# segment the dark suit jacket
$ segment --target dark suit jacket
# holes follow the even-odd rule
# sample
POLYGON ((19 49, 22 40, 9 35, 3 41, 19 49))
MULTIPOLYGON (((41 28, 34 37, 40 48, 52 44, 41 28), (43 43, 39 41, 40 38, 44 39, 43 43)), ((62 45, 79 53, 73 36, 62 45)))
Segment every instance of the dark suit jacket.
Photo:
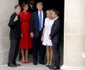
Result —
POLYGON ((51 30, 50 36, 52 40, 52 43, 58 43, 59 39, 59 35, 60 23, 60 19, 59 18, 55 20, 51 30))
MULTIPOLYGON (((32 12, 31 23, 31 28, 30 26, 31 30, 30 28, 31 32, 35 33, 34 34, 34 38, 38 38, 39 34, 39 22, 38 15, 38 11, 33 13, 32 12)), ((45 15, 44 13, 43 16, 43 27, 44 27, 45 15)))
POLYGON ((10 39, 20 39, 21 37, 21 32, 20 23, 20 19, 19 15, 15 14, 17 13, 13 13, 10 18, 9 24, 8 25, 10 28, 10 39), (18 20, 15 22, 13 21, 16 16, 17 15, 18 16, 18 20))
POLYGON ((27 11, 31 12, 31 13, 36 11, 36 7, 34 6, 32 9, 30 5, 29 4, 29 10, 27 11))

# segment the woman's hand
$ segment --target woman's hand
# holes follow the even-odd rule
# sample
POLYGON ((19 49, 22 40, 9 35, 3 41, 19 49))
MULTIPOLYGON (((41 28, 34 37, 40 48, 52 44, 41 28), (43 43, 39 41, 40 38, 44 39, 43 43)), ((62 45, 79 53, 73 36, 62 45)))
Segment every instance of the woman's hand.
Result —
POLYGON ((44 38, 42 35, 41 40, 43 43, 44 38))
POLYGON ((49 40, 51 40, 51 37, 49 35, 49 40))

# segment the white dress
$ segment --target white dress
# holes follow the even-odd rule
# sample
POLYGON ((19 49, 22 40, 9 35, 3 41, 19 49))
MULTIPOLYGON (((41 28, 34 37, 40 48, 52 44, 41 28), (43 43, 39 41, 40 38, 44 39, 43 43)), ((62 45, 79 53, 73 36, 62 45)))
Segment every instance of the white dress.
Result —
POLYGON ((50 36, 52 26, 54 22, 55 21, 48 18, 45 19, 45 25, 44 23, 45 28, 43 36, 44 36, 42 44, 46 46, 52 46, 52 42, 53 41, 49 40, 49 34, 50 36))

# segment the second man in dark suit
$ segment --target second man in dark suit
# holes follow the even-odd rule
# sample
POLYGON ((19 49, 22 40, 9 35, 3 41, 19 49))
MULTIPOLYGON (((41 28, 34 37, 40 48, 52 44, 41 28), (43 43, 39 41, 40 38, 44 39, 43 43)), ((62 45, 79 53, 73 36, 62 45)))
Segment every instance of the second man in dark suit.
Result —
POLYGON ((48 37, 52 40, 54 53, 55 61, 54 59, 55 63, 54 61, 54 66, 50 67, 51 68, 54 70, 55 69, 60 69, 60 57, 59 44, 59 33, 60 25, 59 12, 55 10, 53 10, 52 15, 53 20, 54 18, 54 22, 51 30, 50 37, 48 37))
POLYGON ((27 10, 31 12, 31 13, 36 11, 35 2, 34 0, 29 0, 29 10, 27 10))
POLYGON ((42 47, 41 37, 44 23, 45 19, 45 16, 43 10, 43 3, 42 2, 38 2, 37 5, 37 9, 39 10, 35 12, 32 14, 31 23, 31 34, 30 32, 32 39, 33 37, 33 64, 36 65, 37 65, 38 59, 38 52, 39 54, 39 62, 40 64, 44 64, 45 52, 46 49, 43 45, 42 47))
POLYGON ((20 21, 20 16, 19 16, 21 9, 20 5, 16 5, 15 8, 15 12, 11 15, 10 20, 8 25, 10 28, 10 46, 8 60, 8 66, 10 67, 14 67, 19 66, 21 65, 16 63, 16 59, 18 54, 19 46, 21 36, 21 32, 20 21))

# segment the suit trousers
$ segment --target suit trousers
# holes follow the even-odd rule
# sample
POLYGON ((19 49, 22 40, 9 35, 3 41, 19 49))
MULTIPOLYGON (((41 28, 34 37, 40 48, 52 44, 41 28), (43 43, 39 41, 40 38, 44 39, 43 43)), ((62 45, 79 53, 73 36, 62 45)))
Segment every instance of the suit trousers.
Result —
POLYGON ((54 66, 59 67, 60 67, 60 53, 59 44, 55 43, 53 43, 54 56, 54 66))
POLYGON ((20 41, 20 39, 11 39, 10 42, 10 46, 8 59, 8 63, 11 64, 11 63, 14 64, 16 63, 16 60, 18 53, 20 41))
POLYGON ((45 57, 46 47, 42 45, 41 39, 42 33, 41 31, 39 34, 39 37, 37 38, 33 38, 33 62, 36 63, 38 62, 38 53, 39 55, 39 62, 44 62, 45 57))

